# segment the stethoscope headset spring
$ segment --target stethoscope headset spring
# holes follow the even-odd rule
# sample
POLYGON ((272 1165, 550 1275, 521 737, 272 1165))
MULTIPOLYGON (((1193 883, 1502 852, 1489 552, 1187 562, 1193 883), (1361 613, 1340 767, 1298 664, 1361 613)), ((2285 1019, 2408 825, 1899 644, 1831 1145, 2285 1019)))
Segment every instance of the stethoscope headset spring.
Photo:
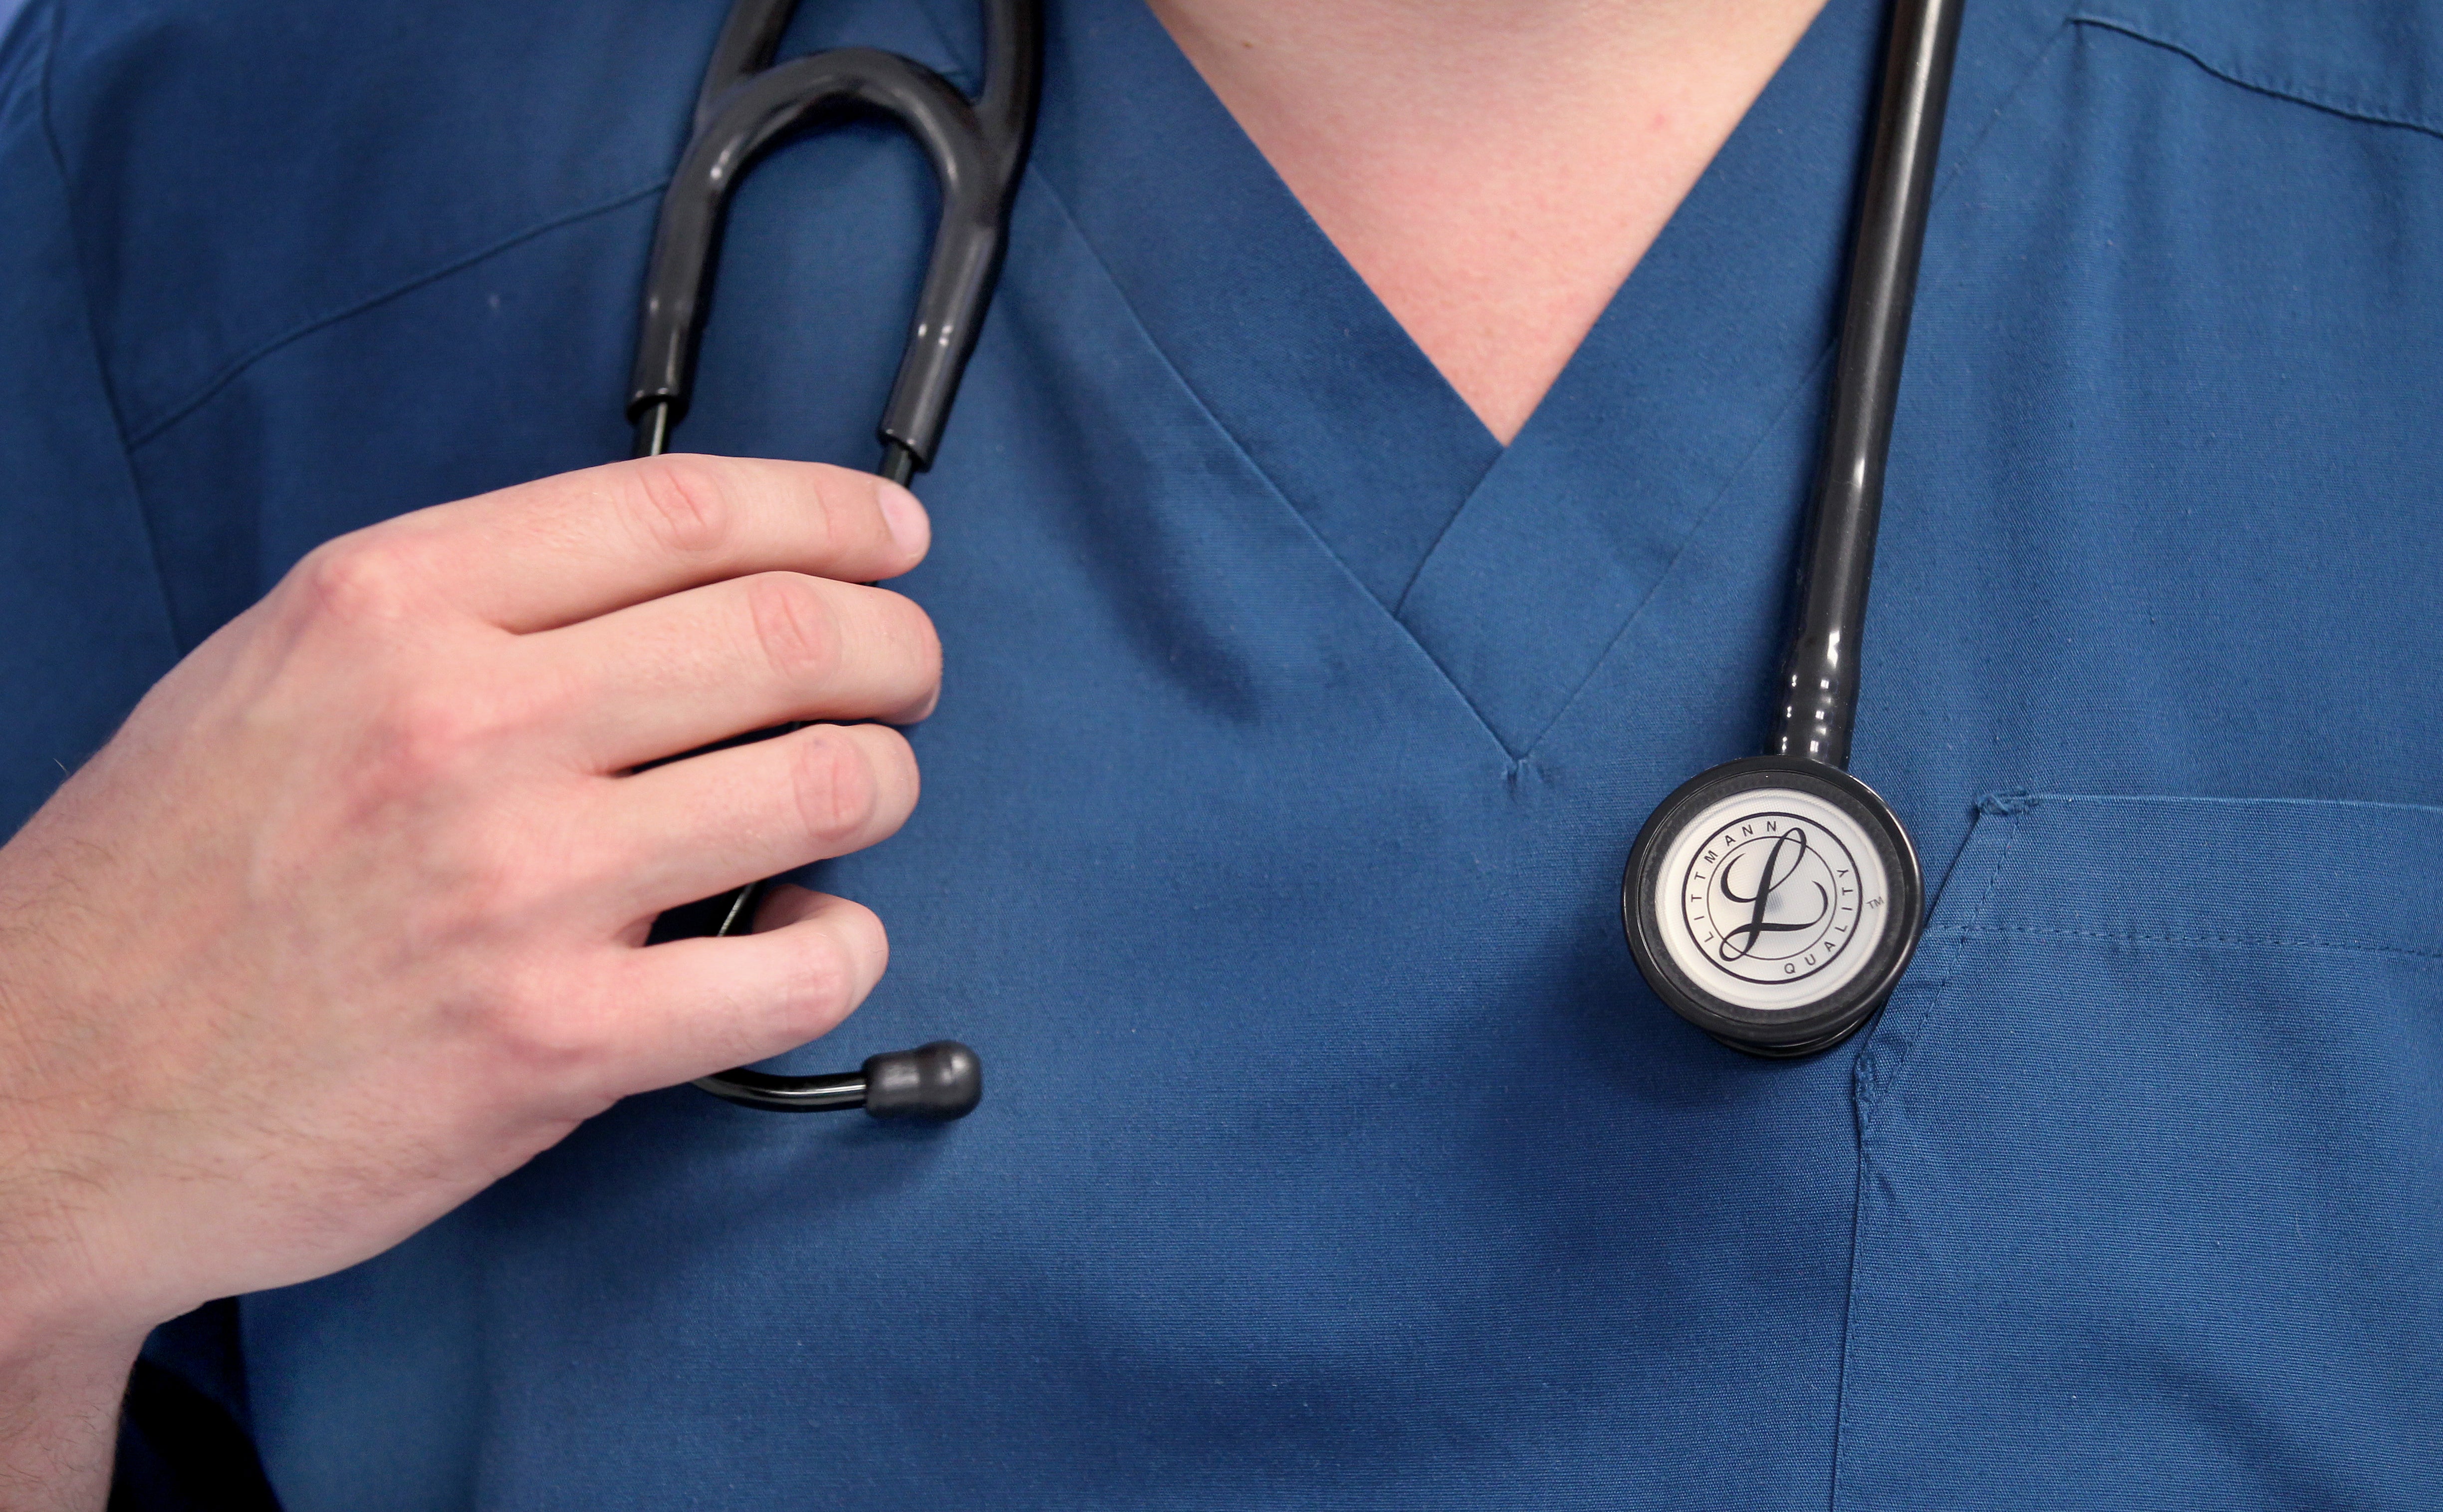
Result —
MULTIPOLYGON (((1012 204, 1029 144, 1041 78, 1040 0, 983 0, 985 77, 972 101, 936 72, 903 56, 868 48, 835 49, 772 65, 797 0, 739 0, 723 27, 695 103, 691 138, 662 200, 654 236, 627 415, 634 431, 632 457, 661 455, 689 405, 710 281, 729 197, 751 166, 781 143, 850 116, 879 116, 894 121, 923 147, 941 189, 939 218, 914 319, 877 434, 883 450, 876 472, 903 486, 930 466, 999 274, 1012 204)), ((698 1079, 693 1085, 735 1104, 770 1111, 828 1111, 860 1107, 874 1116, 953 1120, 974 1110, 982 1095, 981 1060, 967 1045, 943 1041, 870 1058, 856 1073, 785 1077, 742 1068, 698 1079)), ((764 882, 663 913, 650 939, 734 934, 750 926, 764 882)))
POLYGON ((1765 752, 1718 765, 1681 784, 1651 814, 1632 845, 1623 882, 1623 918, 1629 948, 1648 986, 1674 1010, 1722 1044, 1758 1057, 1793 1058, 1827 1050, 1853 1035, 1887 999, 1909 963, 1923 929, 1923 879, 1909 834, 1884 800, 1846 771, 1860 687, 1860 652, 1894 415, 1960 19, 1961 0, 1896 0, 1854 240, 1828 428, 1800 561, 1793 630, 1780 671, 1765 752))

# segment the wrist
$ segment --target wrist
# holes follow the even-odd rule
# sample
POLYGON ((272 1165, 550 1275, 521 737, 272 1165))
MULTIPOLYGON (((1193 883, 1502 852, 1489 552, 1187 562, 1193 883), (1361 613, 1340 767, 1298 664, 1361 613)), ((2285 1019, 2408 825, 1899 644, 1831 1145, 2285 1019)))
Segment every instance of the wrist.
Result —
POLYGON ((12 1266, 6 1282, 0 1282, 0 1399, 6 1398, 11 1382, 51 1372, 76 1373, 95 1369, 114 1370, 122 1377, 151 1331, 151 1324, 106 1314, 101 1307, 71 1304, 65 1287, 50 1288, 44 1278, 30 1278, 12 1266))
POLYGON ((21 1166, 19 1176, 0 1184, 0 1505, 20 1512, 102 1512, 108 1494, 121 1407, 129 1374, 150 1327, 139 1312, 107 1283, 72 1206, 42 1193, 21 1166))
POLYGON ((35 1220, 17 1200, 24 1194, 0 1188, 0 1394, 9 1382, 30 1371, 70 1368, 69 1361, 100 1361, 123 1374, 154 1324, 182 1310, 127 1295, 127 1286, 114 1285, 94 1258, 85 1237, 62 1223, 35 1220))
POLYGON ((71 1205, 61 1202, 30 1172, 41 1166, 21 1164, 0 1189, 0 1506, 35 1512, 101 1512, 107 1496, 120 1409, 128 1375, 148 1328, 110 1304, 71 1205))
MULTIPOLYGON (((108 1128, 102 1105, 120 1078, 72 1074, 60 1063, 70 1052, 34 1030, 33 1002, 55 1005, 77 995, 54 981, 34 991, 24 979, 28 962, 21 955, 0 959, 0 1374, 15 1370, 24 1362, 64 1354, 131 1355, 154 1324, 184 1310, 172 1296, 155 1295, 168 1276, 146 1263, 125 1222, 137 1210, 103 1152, 126 1141, 108 1128)), ((81 1046, 105 1061, 108 1047, 81 1046)))
POLYGON ((135 1295, 142 1278, 126 1266, 107 1264, 104 1258, 124 1248, 103 1241, 108 1207, 93 1184, 47 1173, 42 1151, 21 1140, 0 1140, 7 1153, 0 1163, 0 1389, 25 1372, 72 1360, 116 1361, 121 1374, 154 1324, 182 1310, 163 1299, 135 1295))
POLYGON ((0 1504, 26 1512, 101 1512, 108 1492, 123 1394, 140 1339, 21 1333, 0 1350, 0 1504))

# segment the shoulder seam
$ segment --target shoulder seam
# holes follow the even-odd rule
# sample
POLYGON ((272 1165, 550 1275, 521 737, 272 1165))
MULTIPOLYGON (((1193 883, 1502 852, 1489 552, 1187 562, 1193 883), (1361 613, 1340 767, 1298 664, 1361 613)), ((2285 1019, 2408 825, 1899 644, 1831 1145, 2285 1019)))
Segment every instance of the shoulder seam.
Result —
MULTIPOLYGON (((62 199, 63 228, 82 311, 82 323, 97 383, 111 418, 111 433, 118 442, 119 466, 140 532, 171 645, 181 656, 188 648, 169 585, 158 537, 129 443, 123 407, 95 323, 96 300, 83 255, 67 166, 54 120, 53 86, 62 9, 56 0, 32 0, 46 9, 40 20, 44 51, 34 78, 36 117, 62 199)), ((37 23, 30 15, 27 19, 29 36, 37 23)))
POLYGON ((451 274, 468 268, 516 246, 585 220, 616 211, 641 199, 660 194, 668 182, 665 177, 627 190, 524 228, 400 280, 334 310, 314 315, 261 341, 227 362, 185 398, 174 403, 128 440, 131 449, 140 449, 187 417, 250 367, 288 344, 451 274))
POLYGON ((2212 61, 2177 39, 2157 33, 2134 21, 2092 11, 2072 11, 2068 23, 2114 32, 2182 57, 2209 74, 2239 87, 2360 122, 2411 130, 2443 138, 2443 123, 2345 97, 2310 85, 2252 75, 2212 61))
POLYGON ((123 452, 126 447, 126 426, 113 377, 102 358, 101 340, 94 323, 95 305, 69 188, 71 179, 54 119, 54 70, 60 47, 61 6, 54 0, 32 0, 43 11, 38 24, 29 20, 29 35, 39 27, 43 40, 42 59, 35 72, 36 116, 42 133, 44 149, 62 191, 66 218, 65 230, 84 316, 83 323, 123 452))

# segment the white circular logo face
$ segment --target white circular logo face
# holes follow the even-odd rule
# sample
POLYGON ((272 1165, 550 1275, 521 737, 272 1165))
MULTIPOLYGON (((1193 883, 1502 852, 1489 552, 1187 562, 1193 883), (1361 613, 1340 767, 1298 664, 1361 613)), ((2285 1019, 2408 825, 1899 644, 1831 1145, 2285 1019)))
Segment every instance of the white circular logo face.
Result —
POLYGON ((1670 844, 1657 878, 1659 931, 1673 961, 1698 986, 1732 1004, 1756 1009, 1801 1008, 1825 999, 1850 982, 1870 959, 1889 926, 1888 878, 1869 835, 1847 813, 1807 792, 1759 787, 1722 801, 1699 812, 1670 844))

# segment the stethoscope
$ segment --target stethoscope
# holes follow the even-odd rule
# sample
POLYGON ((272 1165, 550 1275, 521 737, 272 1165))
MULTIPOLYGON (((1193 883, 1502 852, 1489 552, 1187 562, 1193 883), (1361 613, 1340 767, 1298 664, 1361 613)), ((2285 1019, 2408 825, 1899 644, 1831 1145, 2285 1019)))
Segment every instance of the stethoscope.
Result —
POLYGON ((1848 278, 1830 414, 1795 591, 1795 622, 1776 687, 1765 753, 1719 765, 1681 784, 1649 816, 1630 850, 1622 891, 1627 944, 1648 985, 1671 1008, 1722 1043, 1760 1057, 1799 1057, 1828 1049, 1854 1034, 1892 993, 1924 930, 1922 876, 1909 834, 1887 803, 1846 770, 1860 686, 1860 653, 1893 418, 1959 24, 1961 0, 1896 0, 1848 278))
MULTIPOLYGON (((1830 415, 1795 590, 1795 624, 1780 673, 1766 752, 1714 766, 1675 789, 1644 822, 1628 855, 1621 905, 1629 950, 1648 985, 1674 1010, 1724 1045, 1766 1058, 1809 1056, 1846 1040, 1884 1003, 1907 966, 1923 928, 1923 882, 1910 836, 1886 802, 1846 769, 1859 691, 1859 655, 1894 412, 1958 28, 1961 0, 1896 0, 1847 284, 1830 415)), ((930 466, 997 276, 1041 81, 1041 0, 983 0, 986 63, 982 92, 971 100, 929 68, 891 52, 848 47, 771 65, 798 0, 739 0, 722 29, 695 104, 692 136, 660 206, 628 410, 637 457, 661 454, 688 407, 707 288, 727 200, 745 172, 774 146, 851 113, 891 118, 926 149, 943 203, 917 310, 878 433, 881 475, 903 484, 930 466)), ((699 1088, 741 1105, 781 1112, 864 1108, 874 1116, 964 1117, 981 1099, 981 1061, 964 1044, 944 1041, 868 1059, 858 1073, 798 1078, 740 1069, 697 1080, 699 1088)), ((652 937, 734 933, 749 922, 762 883, 663 914, 652 937)))
MULTIPOLYGON (((923 146, 941 188, 941 211, 914 321, 878 431, 881 475, 902 485, 930 465, 998 275, 1019 175, 1029 144, 1041 73, 1039 0, 985 0, 985 70, 982 92, 972 101, 930 68, 895 54, 863 48, 835 49, 773 65, 771 60, 798 0, 738 0, 720 32, 694 107, 692 136, 660 205, 626 416, 635 429, 632 457, 660 455, 688 409, 707 293, 727 201, 747 170, 770 149, 817 125, 854 114, 885 116, 923 146)), ((918 1048, 870 1057, 856 1073, 783 1077, 743 1068, 698 1079, 695 1086, 735 1103, 774 1112, 861 1109, 875 1116, 953 1120, 972 1111, 982 1097, 982 1064, 971 1048, 941 1040, 918 1048)), ((736 933, 751 921, 763 883, 664 913, 652 938, 736 933)))

